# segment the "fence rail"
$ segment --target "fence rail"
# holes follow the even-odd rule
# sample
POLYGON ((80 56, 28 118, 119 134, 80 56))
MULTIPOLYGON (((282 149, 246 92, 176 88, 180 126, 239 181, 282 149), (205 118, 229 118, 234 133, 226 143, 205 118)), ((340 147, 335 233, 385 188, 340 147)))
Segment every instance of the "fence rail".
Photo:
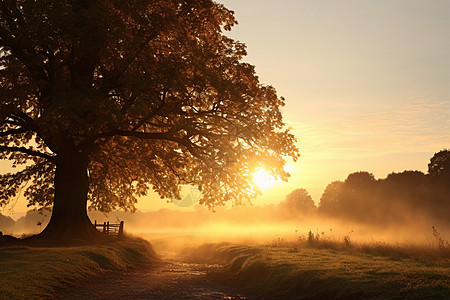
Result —
POLYGON ((115 223, 105 222, 102 224, 97 224, 97 220, 95 220, 94 225, 97 230, 103 233, 108 236, 116 236, 120 237, 123 236, 124 220, 119 223, 115 223))

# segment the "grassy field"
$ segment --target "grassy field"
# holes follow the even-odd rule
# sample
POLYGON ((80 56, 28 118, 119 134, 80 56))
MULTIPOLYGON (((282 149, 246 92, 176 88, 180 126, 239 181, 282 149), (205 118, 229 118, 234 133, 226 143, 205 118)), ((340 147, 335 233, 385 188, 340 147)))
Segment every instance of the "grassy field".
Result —
POLYGON ((210 244, 194 249, 189 255, 191 259, 199 258, 213 260, 221 260, 226 263, 225 276, 244 286, 258 290, 269 299, 450 299, 450 261, 447 249, 428 249, 409 247, 402 249, 395 246, 383 245, 351 245, 340 244, 314 245, 306 243, 283 243, 277 242, 269 245, 249 246, 244 245, 210 244))
POLYGON ((99 275, 109 270, 120 270, 158 260, 149 243, 143 240, 133 239, 125 240, 92 246, 66 247, 54 247, 50 248, 17 246, 0 248, 0 299, 33 299, 52 298, 57 288, 63 287, 84 278, 99 275))
MULTIPOLYGON (((282 239, 275 240, 270 243, 248 245, 223 243, 207 244, 182 250, 183 257, 192 261, 220 263, 226 265, 216 278, 243 290, 248 289, 262 294, 256 299, 450 299, 450 245, 440 235, 436 235, 437 244, 431 245, 405 245, 381 243, 363 243, 353 242, 347 235, 339 241, 324 238, 310 233, 296 240, 289 242, 282 239)), ((45 248, 20 246, 0 247, 0 299, 37 299, 54 297, 56 290, 88 277, 100 275, 109 271, 120 270, 158 260, 150 244, 144 240, 131 239, 112 243, 90 246, 45 248)), ((177 244, 170 238, 167 244, 177 244)))

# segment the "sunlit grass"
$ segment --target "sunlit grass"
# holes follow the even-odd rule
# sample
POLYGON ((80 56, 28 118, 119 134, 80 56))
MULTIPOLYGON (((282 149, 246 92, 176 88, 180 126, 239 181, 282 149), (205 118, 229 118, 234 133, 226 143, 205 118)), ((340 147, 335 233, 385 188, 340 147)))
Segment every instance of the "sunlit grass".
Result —
POLYGON ((450 299, 450 258, 448 250, 433 246, 425 247, 379 243, 357 243, 341 241, 332 241, 308 240, 308 234, 305 238, 295 241, 275 240, 269 244, 255 245, 208 244, 185 252, 191 259, 208 259, 212 261, 225 263, 226 267, 223 276, 245 286, 253 288, 263 294, 272 295, 281 299, 394 299, 450 299))
POLYGON ((348 252, 356 252, 382 256, 413 258, 421 260, 429 260, 450 259, 450 246, 447 240, 444 239, 437 230, 433 226, 433 234, 435 237, 435 242, 426 244, 422 243, 411 243, 389 242, 370 240, 358 240, 354 241, 351 235, 352 231, 345 235, 337 237, 323 232, 319 233, 313 233, 310 229, 307 233, 298 235, 296 239, 291 240, 282 238, 275 239, 268 243, 270 246, 296 249, 305 248, 325 249, 344 250, 348 252))
POLYGON ((431 296, 438 298, 450 295, 449 275, 450 269, 449 262, 440 261, 435 263, 425 262, 409 258, 402 258, 390 256, 382 256, 329 249, 316 249, 312 248, 298 249, 278 247, 265 247, 259 256, 251 256, 242 263, 237 274, 238 278, 262 287, 266 286, 291 296, 302 295, 315 296, 319 297, 333 295, 344 298, 373 297, 393 298, 398 297, 408 297, 419 298, 424 295, 431 296), (285 282, 283 289, 279 290, 279 282, 285 282), (264 274, 262 279, 259 274, 264 274))
POLYGON ((74 283, 78 280, 103 273, 107 270, 118 270, 127 268, 131 266, 147 263, 156 258, 150 245, 146 241, 128 240, 115 243, 91 246, 39 248, 33 247, 6 247, 0 248, 0 299, 38 299, 54 297, 55 290, 74 283))

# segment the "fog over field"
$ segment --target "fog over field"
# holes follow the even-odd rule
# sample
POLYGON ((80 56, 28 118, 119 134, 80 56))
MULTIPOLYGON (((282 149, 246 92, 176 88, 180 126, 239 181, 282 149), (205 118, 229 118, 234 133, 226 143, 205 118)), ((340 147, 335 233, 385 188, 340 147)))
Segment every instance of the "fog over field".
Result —
MULTIPOLYGON (((92 221, 96 220, 98 224, 108 221, 112 223, 124 221, 126 233, 146 238, 150 241, 160 245, 166 244, 175 247, 198 244, 209 242, 224 242, 271 243, 275 241, 295 241, 299 239, 307 239, 309 231, 321 239, 335 241, 342 241, 347 238, 354 242, 380 242, 406 244, 436 244, 432 229, 432 225, 445 237, 450 237, 450 222, 442 219, 434 219, 428 216, 421 215, 421 211, 412 212, 405 209, 395 217, 387 214, 383 223, 372 223, 370 218, 359 220, 346 220, 324 215, 317 209, 307 214, 295 213, 295 207, 286 207, 287 203, 284 201, 277 205, 260 206, 252 205, 230 208, 217 208, 214 212, 201 206, 195 206, 192 211, 185 211, 164 209, 150 212, 142 212, 138 211, 134 213, 112 212, 107 215, 97 211, 91 211, 89 214, 92 221)), ((50 215, 49 211, 38 212, 30 210, 25 217, 20 218, 15 222, 1 215, 0 221, 6 233, 10 233, 20 237, 22 234, 37 233, 47 224, 50 215)))
MULTIPOLYGON (((431 157, 428 174, 417 171, 404 171, 400 173, 391 173, 385 178, 375 178, 373 174, 363 171, 351 173, 344 181, 333 181, 326 187, 319 201, 314 201, 306 189, 298 188, 286 195, 280 195, 281 200, 277 204, 259 205, 257 201, 239 206, 209 209, 196 203, 199 199, 191 192, 188 198, 173 201, 177 204, 184 203, 186 199, 192 203, 185 210, 171 209, 163 209, 146 212, 136 211, 135 213, 114 211, 107 214, 97 211, 89 211, 90 220, 99 224, 105 222, 116 223, 125 221, 125 232, 154 240, 160 240, 167 236, 169 240, 180 239, 187 243, 200 242, 240 241, 267 243, 283 240, 293 241, 306 238, 312 234, 317 238, 333 241, 341 241, 345 239, 349 241, 419 244, 432 244, 438 242, 437 233, 446 242, 450 234, 450 203, 449 199, 450 191, 449 181, 450 177, 450 150, 442 150, 431 157)), ((7 234, 20 235, 40 232, 48 223, 51 213, 48 209, 40 211, 29 211, 24 217, 14 220, 3 213, 0 217, 0 228, 7 234)))

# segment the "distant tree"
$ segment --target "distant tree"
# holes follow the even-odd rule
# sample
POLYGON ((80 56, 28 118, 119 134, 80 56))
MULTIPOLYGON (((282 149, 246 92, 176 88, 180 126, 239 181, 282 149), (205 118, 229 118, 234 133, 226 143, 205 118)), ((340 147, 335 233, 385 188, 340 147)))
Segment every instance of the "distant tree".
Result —
POLYGON ((30 210, 26 212, 25 216, 21 217, 16 221, 14 229, 15 234, 32 234, 38 232, 41 228, 41 227, 46 225, 50 219, 48 211, 30 210))
POLYGON ((434 156, 430 159, 430 163, 428 165, 428 173, 432 176, 444 176, 450 179, 450 150, 446 149, 444 149, 434 154, 434 156))
POLYGON ((401 198, 405 201, 414 202, 420 198, 419 193, 423 187, 426 182, 426 178, 425 174, 419 171, 414 171, 404 171, 400 173, 390 173, 385 179, 381 181, 380 187, 380 191, 383 195, 382 197, 387 199, 391 198, 401 198))
POLYGON ((336 217, 344 217, 350 219, 355 219, 360 220, 369 217, 370 210, 373 200, 373 195, 375 191, 377 182, 372 173, 362 171, 349 174, 347 178, 344 182, 336 181, 328 185, 323 194, 320 201, 318 211, 319 213, 336 217))
POLYGON ((358 190, 365 189, 370 189, 376 181, 376 180, 373 174, 365 171, 359 171, 361 172, 350 173, 345 181, 345 184, 347 188, 358 190))
POLYGON ((4 216, 4 215, 0 213, 0 231, 4 234, 12 234, 15 223, 15 222, 12 218, 8 216, 4 216))
POLYGON ((53 206, 51 220, 39 238, 57 240, 78 238, 91 239, 100 236, 87 217, 86 205, 104 211, 119 208, 133 211, 137 198, 152 189, 164 198, 180 198, 180 186, 184 184, 198 185, 202 193, 201 203, 210 206, 223 204, 228 201, 239 203, 256 195, 257 189, 252 182, 252 170, 263 162, 276 174, 285 179, 289 175, 283 170, 284 156, 298 157, 295 138, 284 126, 280 109, 285 100, 278 97, 274 88, 260 84, 252 66, 241 61, 246 54, 244 45, 225 36, 223 32, 236 24, 233 12, 214 1, 154 0, 121 1, 113 0, 53 0, 45 1, 23 0, 2 0, 0 4, 0 159, 8 159, 21 168, 17 172, 0 176, 0 205, 4 205, 19 192, 25 181, 30 183, 24 192, 30 205, 53 206))
POLYGON ((376 202, 373 211, 378 211, 378 219, 389 219, 395 222, 404 222, 406 217, 407 218, 415 217, 412 212, 421 212, 422 214, 428 205, 427 186, 427 179, 424 173, 417 171, 404 171, 400 173, 390 173, 385 179, 380 180, 376 191, 376 202))
POLYGON ((305 189, 299 188, 296 189, 286 196, 285 200, 280 202, 279 206, 279 210, 285 215, 292 217, 303 215, 310 215, 316 211, 316 206, 314 202, 311 197, 305 189))
POLYGON ((344 187, 341 193, 340 208, 342 213, 349 218, 355 219, 359 221, 371 219, 373 216, 373 208, 377 206, 376 202, 375 193, 377 187, 376 184, 377 182, 373 174, 365 171, 361 171, 359 172, 351 173, 344 182, 344 187))
POLYGON ((373 174, 366 172, 357 172, 350 174, 344 182, 336 181, 327 186, 321 198, 318 208, 319 214, 354 220, 365 223, 378 224, 385 224, 389 222, 399 222, 410 221, 417 216, 428 217, 434 221, 449 223, 450 207, 450 179, 449 172, 450 150, 442 150, 434 155, 430 162, 428 176, 421 172, 412 170, 389 174, 385 179, 376 180, 373 174))
POLYGON ((339 203, 341 199, 341 194, 345 184, 341 181, 334 181, 327 186, 322 195, 319 203, 318 210, 319 214, 332 215, 336 215, 340 214, 340 210, 339 203))
POLYGON ((450 207, 450 150, 444 149, 434 154, 428 165, 429 182, 428 183, 428 207, 433 216, 441 219, 449 223, 450 207))

